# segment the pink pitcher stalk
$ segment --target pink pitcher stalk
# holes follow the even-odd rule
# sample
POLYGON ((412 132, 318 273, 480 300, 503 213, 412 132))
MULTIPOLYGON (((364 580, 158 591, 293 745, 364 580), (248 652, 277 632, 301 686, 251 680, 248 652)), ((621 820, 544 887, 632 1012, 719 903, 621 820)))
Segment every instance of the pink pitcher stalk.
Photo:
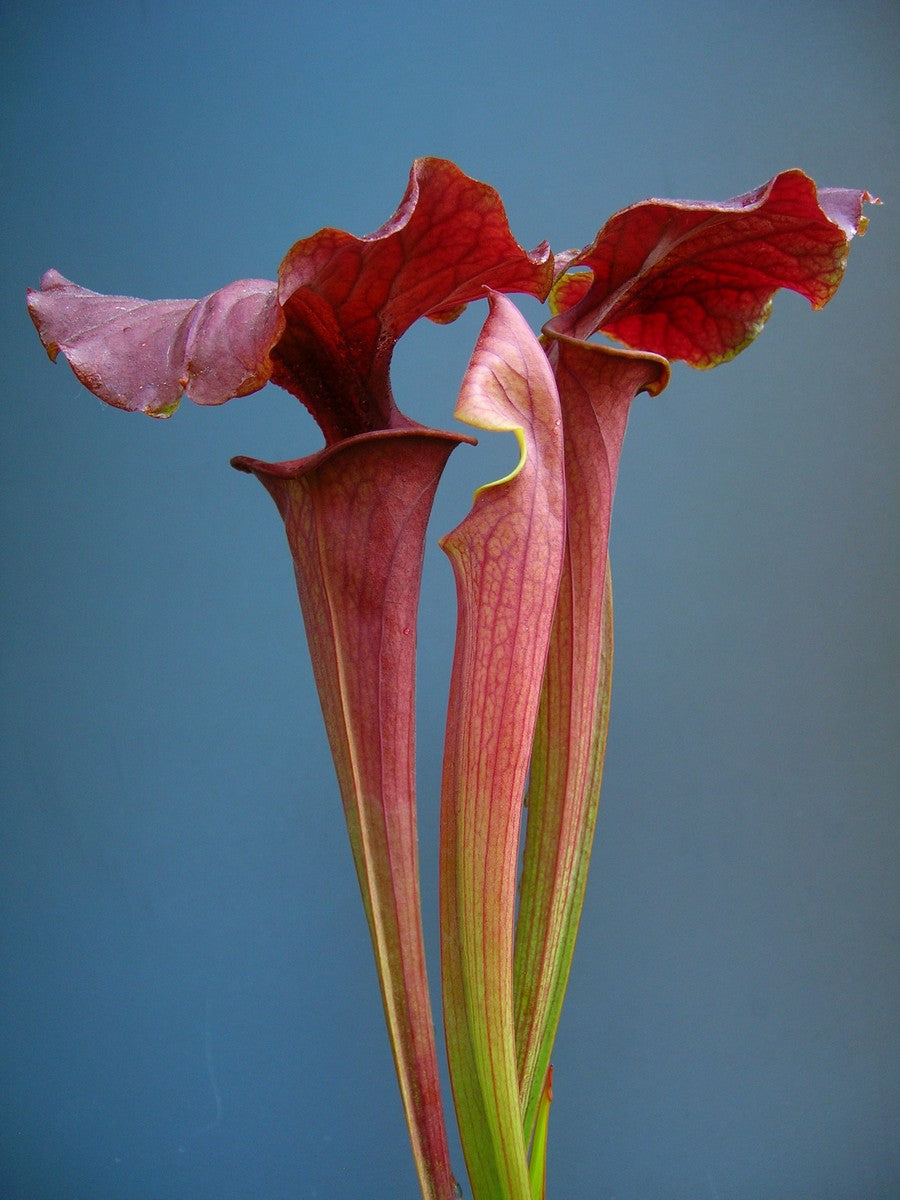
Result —
POLYGON ((867 192, 820 188, 800 171, 787 171, 755 191, 720 204, 649 200, 614 215, 585 249, 561 257, 562 270, 550 298, 555 317, 545 326, 545 344, 559 388, 566 444, 567 552, 534 746, 516 944, 516 1031, 525 1136, 531 1136, 571 965, 595 827, 606 738, 612 659, 611 597, 604 597, 610 513, 620 452, 631 400, 642 389, 656 396, 668 382, 667 358, 680 358, 697 367, 712 367, 733 357, 758 335, 770 314, 773 295, 780 286, 799 291, 818 309, 835 294, 846 264, 850 238, 865 231, 864 202, 876 202, 867 192), (633 351, 615 351, 585 340, 600 330, 636 347, 633 351))
POLYGON ((521 315, 505 297, 491 295, 491 313, 476 346, 457 404, 456 417, 483 429, 514 431, 522 457, 512 475, 479 491, 469 517, 440 543, 453 564, 460 614, 451 682, 442 797, 441 858, 442 957, 448 1054, 461 1135, 475 1195, 530 1200, 528 1164, 521 1119, 515 1045, 512 960, 517 860, 522 802, 565 540, 563 445, 558 396, 548 360, 521 315))
POLYGON ((567 538, 562 581, 552 629, 526 800, 528 817, 515 948, 515 1013, 519 1079, 526 1141, 531 1137, 568 978, 596 823, 608 725, 612 664, 612 600, 608 577, 608 539, 615 482, 630 402, 642 390, 656 396, 668 382, 668 364, 657 356, 636 354, 557 336, 548 347, 559 391, 565 443, 567 538))
POLYGON ((390 430, 351 438, 297 463, 268 464, 239 457, 233 465, 256 475, 271 494, 285 523, 318 691, 333 756, 359 882, 379 972, 383 1004, 423 1193, 441 1197, 453 1195, 430 1005, 421 922, 415 795, 415 668, 416 622, 426 525, 441 472, 459 437, 432 431, 390 430))

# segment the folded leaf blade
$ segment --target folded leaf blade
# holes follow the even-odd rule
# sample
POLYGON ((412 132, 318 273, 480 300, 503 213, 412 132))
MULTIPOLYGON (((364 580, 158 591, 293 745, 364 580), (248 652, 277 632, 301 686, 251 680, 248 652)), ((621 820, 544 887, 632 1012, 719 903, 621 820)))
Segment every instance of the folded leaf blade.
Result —
POLYGON ((76 285, 52 269, 43 276, 40 290, 28 291, 28 310, 51 360, 62 352, 82 384, 111 406, 164 418, 176 411, 183 393, 198 404, 217 405, 263 388, 271 373, 269 354, 285 323, 277 303, 275 283, 264 280, 239 280, 199 300, 143 300, 131 297, 102 295, 76 285))

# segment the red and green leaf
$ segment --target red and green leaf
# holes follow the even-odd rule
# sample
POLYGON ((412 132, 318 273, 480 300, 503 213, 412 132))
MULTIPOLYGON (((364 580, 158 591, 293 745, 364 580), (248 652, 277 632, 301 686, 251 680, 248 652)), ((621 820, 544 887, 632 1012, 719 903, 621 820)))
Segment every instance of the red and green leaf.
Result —
POLYGON ((522 454, 512 475, 478 491, 470 515, 440 542, 453 564, 458 600, 457 640, 451 681, 442 802, 441 891, 442 956, 448 1053, 461 1136, 476 1200, 530 1200, 530 1187, 521 1119, 514 1033, 512 960, 518 847, 523 796, 564 546, 565 511, 562 435, 557 391, 547 357, 519 312, 503 297, 492 293, 490 314, 465 375, 456 416, 480 428, 515 432, 522 454))
POLYGON ((597 814, 608 723, 612 660, 612 607, 607 556, 611 512, 619 459, 631 402, 640 390, 658 394, 669 379, 665 360, 558 336, 551 339, 549 349, 560 397, 565 447, 567 532, 565 557, 536 729, 527 800, 527 821, 515 945, 515 1013, 518 1066, 525 1137, 530 1139, 568 979, 582 905, 597 814))

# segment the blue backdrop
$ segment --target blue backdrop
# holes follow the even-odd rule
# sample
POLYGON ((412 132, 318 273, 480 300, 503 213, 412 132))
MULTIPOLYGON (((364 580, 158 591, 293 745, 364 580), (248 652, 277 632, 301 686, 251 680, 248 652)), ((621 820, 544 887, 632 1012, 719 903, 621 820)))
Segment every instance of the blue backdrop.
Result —
MULTIPOLYGON (((443 155, 499 188, 523 244, 583 245, 614 210, 649 195, 723 199, 798 165, 825 184, 865 187, 886 197, 835 301, 820 314, 784 293, 761 340, 735 362, 705 375, 678 367, 665 394, 636 402, 623 457, 611 544, 618 614, 614 708, 600 825, 578 952, 557 1049, 548 1188, 553 1200, 887 1200, 900 1194, 897 1135, 896 629, 897 9, 891 4, 792 3, 360 3, 8 3, 2 4, 3 704, 2 965, 0 1191, 5 1200, 403 1200, 417 1192, 358 894, 309 667, 282 526, 261 486, 227 467, 232 453, 287 459, 315 449, 320 439, 297 402, 275 390, 161 423, 107 409, 42 354, 22 297, 50 265, 95 291, 198 297, 240 276, 272 277, 290 243, 326 224, 365 234, 394 211, 415 155, 443 155)), ((473 487, 506 471, 516 457, 513 439, 489 438, 451 461, 434 517, 421 618, 420 786, 423 880, 430 952, 436 951, 436 821, 444 706, 455 616, 449 568, 433 542, 466 513, 473 487)), ((476 306, 454 327, 416 327, 398 348, 394 381, 401 408, 445 428, 483 312, 476 306)))

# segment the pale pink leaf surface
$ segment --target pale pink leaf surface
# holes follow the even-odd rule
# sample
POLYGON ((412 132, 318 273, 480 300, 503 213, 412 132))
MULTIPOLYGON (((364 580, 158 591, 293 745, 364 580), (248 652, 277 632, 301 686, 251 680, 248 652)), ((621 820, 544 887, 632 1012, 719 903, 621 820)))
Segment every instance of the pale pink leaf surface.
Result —
POLYGON ((197 403, 214 405, 262 388, 272 371, 268 353, 284 324, 273 281, 240 280, 200 300, 146 301, 129 297, 99 295, 68 281, 55 270, 46 271, 39 291, 28 291, 28 309, 51 359, 63 353, 79 380, 107 404, 164 418, 176 409, 183 393, 197 403))

